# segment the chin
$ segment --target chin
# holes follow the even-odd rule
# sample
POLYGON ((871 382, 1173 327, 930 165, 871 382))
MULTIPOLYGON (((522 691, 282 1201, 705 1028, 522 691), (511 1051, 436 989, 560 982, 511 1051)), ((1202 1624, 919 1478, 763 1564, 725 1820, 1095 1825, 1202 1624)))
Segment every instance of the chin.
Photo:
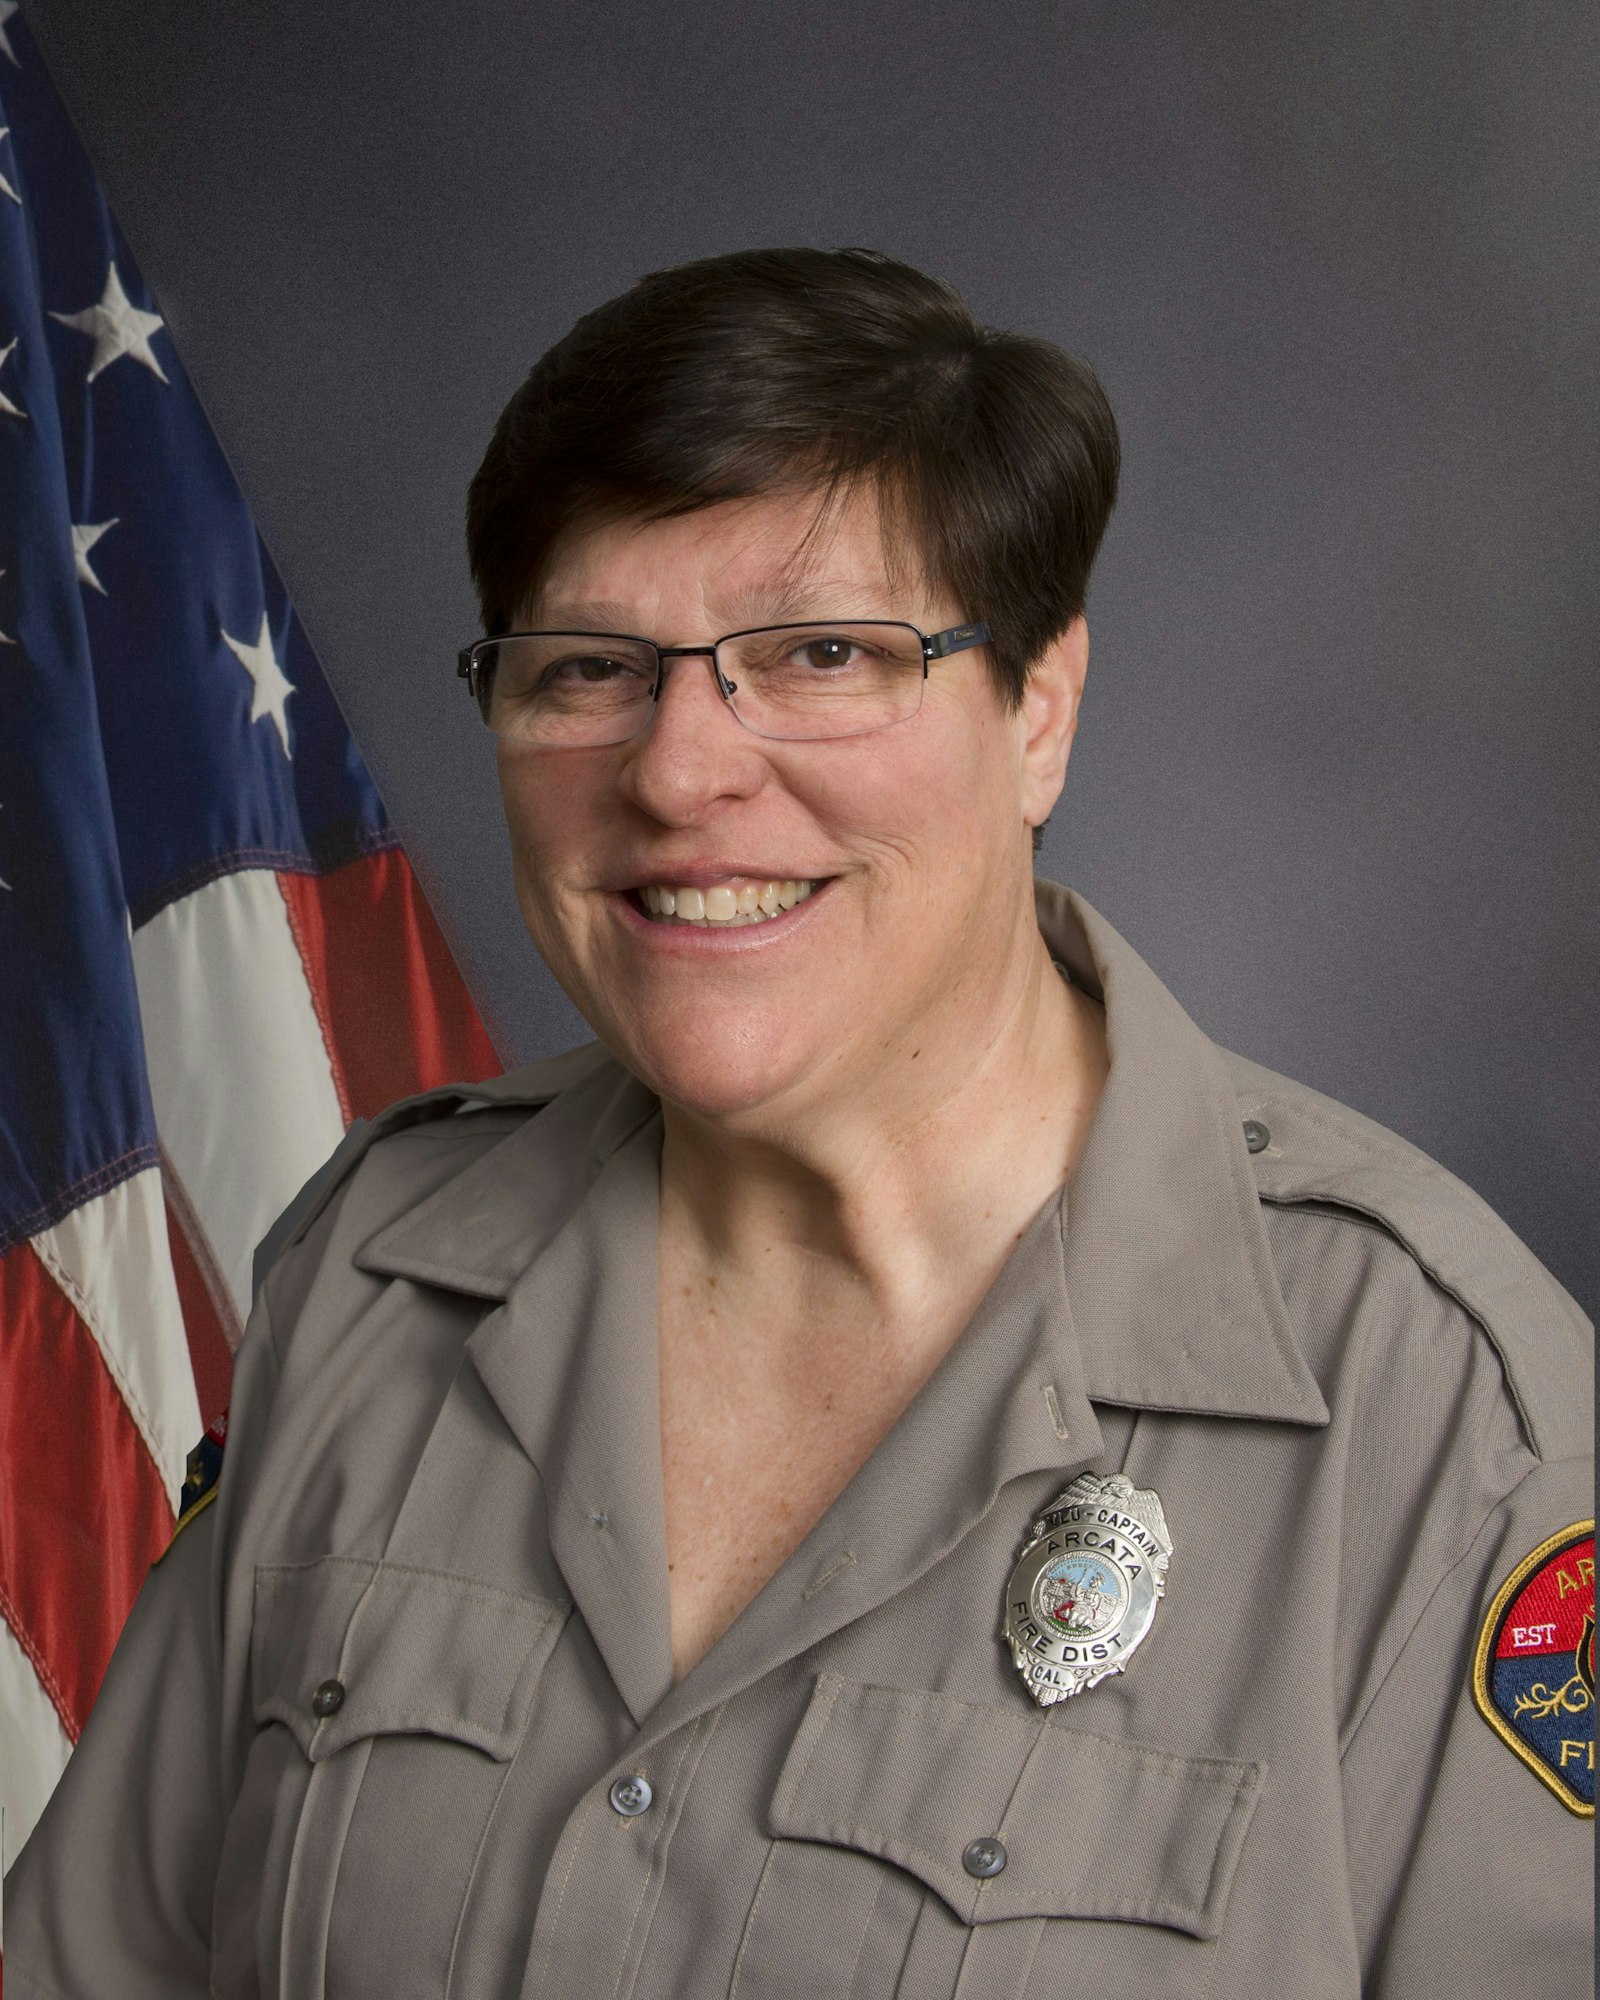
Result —
POLYGON ((629 1033, 624 1023, 608 1023, 607 1044, 663 1101, 696 1117, 721 1123, 735 1122, 791 1092, 807 1068, 802 1052, 788 1045, 788 1037, 774 1034, 753 1023, 742 1033, 738 1024, 711 1024, 702 1018, 685 1034, 629 1033))

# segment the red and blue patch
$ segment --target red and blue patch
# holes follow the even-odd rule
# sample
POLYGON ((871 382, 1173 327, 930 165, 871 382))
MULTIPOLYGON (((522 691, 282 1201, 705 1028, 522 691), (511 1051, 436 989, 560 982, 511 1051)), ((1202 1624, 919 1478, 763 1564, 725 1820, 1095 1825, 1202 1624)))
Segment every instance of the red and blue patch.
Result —
POLYGON ((215 1499, 222 1466, 228 1426, 228 1412, 225 1408, 208 1426, 200 1441, 187 1456, 185 1477, 180 1491, 179 1510, 173 1538, 215 1499))
POLYGON ((1498 1591, 1482 1626, 1474 1661, 1473 1690, 1478 1707, 1490 1725, 1572 1812, 1592 1818, 1595 1810, 1594 1741, 1595 1673, 1594 1650, 1594 1521, 1577 1522, 1540 1545, 1520 1562, 1498 1591))

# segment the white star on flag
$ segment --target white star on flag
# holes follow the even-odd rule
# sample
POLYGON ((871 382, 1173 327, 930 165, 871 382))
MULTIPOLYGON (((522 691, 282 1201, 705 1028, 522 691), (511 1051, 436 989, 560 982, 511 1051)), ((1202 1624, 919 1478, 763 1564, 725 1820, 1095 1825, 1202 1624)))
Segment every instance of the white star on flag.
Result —
POLYGON ((78 581, 105 596, 105 588, 93 571, 88 559, 89 553, 101 537, 111 528, 118 524, 118 516, 99 524, 73 524, 71 530, 75 563, 78 581))
MULTIPOLYGON (((16 639, 0 631, 0 645, 14 645, 17 643, 16 639)), ((3 577, 7 572, 4 568, 0 568, 0 577, 3 577)))
POLYGON ((11 17, 19 11, 20 0, 0 0, 0 48, 13 65, 20 68, 20 62, 11 45, 6 30, 6 24, 11 17))
POLYGON ((50 317, 95 339, 95 352, 86 378, 91 382, 107 367, 124 355, 131 355, 166 384, 168 380, 150 347, 150 337, 165 326, 161 316, 137 309, 127 297, 113 261, 109 266, 101 301, 75 314, 52 312, 50 317))
MULTIPOLYGON (((0 390, 0 414, 12 416, 26 420, 26 412, 10 400, 4 393, 0 390)), ((0 350, 0 367, 3 367, 18 345, 18 340, 14 338, 5 348, 0 350)))
MULTIPOLYGON (((0 175, 0 192, 7 196, 17 205, 21 206, 21 198, 4 175, 0 175)), ((9 135, 10 127, 0 127, 0 142, 9 135)))
POLYGON ((252 678, 254 690, 250 717, 251 723, 270 715, 277 728, 286 755, 292 756, 285 710, 286 700, 296 690, 283 673, 272 646, 268 617, 263 613, 259 637, 252 647, 235 639, 224 630, 221 637, 252 678))

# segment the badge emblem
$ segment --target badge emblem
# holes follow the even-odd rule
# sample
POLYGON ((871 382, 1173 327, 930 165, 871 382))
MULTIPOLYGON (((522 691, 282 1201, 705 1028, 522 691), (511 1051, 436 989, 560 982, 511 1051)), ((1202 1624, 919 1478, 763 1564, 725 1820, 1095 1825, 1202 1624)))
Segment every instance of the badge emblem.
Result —
POLYGON ((1164 1587, 1172 1546, 1160 1500, 1153 1491, 1135 1488, 1126 1475, 1081 1474, 1032 1525, 1007 1586, 1004 1634, 1025 1686, 1041 1706, 1053 1705, 1121 1671, 1149 1630, 1164 1587))
POLYGON ((1541 1544, 1518 1564, 1496 1594, 1481 1628, 1474 1661, 1473 1690, 1478 1709, 1496 1732, 1573 1813, 1594 1816, 1594 1522, 1582 1520, 1541 1544))

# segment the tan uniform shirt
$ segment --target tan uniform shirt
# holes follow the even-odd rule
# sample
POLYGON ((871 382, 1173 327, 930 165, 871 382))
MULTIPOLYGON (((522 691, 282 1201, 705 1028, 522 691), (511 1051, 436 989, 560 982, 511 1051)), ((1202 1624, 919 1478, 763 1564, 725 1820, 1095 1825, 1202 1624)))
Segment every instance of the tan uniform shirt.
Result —
POLYGON ((671 1677, 655 1353, 659 1107, 639 1083, 592 1049, 503 1081, 501 1103, 415 1124, 375 1143, 271 1272, 241 1348, 220 1497, 178 1536, 138 1600, 84 1739, 7 1885, 6 1978, 23 1996, 469 1996, 471 2000, 1020 1996, 1354 1996, 1571 1998, 1587 1989, 1590 1830, 1480 1716, 1468 1691, 1475 1639, 1496 1590, 1531 1549, 1590 1512, 1588 1327, 1573 1303, 1475 1197, 1404 1143, 1347 1110, 1214 1047, 1116 933, 1076 897, 1041 884, 1041 922, 1056 957, 1105 1002, 1113 1067, 1080 1166, 1036 1219, 949 1356, 794 1555, 681 1683, 671 1677), (1174 1545, 1164 1602, 1124 1674, 1045 1710, 1025 1692, 1000 1634, 1006 1582, 1031 1520, 1081 1471, 1124 1472, 1160 1497, 1174 1545), (1003 1872, 975 1879, 962 1855, 986 1835, 1005 1847, 1003 1872))

